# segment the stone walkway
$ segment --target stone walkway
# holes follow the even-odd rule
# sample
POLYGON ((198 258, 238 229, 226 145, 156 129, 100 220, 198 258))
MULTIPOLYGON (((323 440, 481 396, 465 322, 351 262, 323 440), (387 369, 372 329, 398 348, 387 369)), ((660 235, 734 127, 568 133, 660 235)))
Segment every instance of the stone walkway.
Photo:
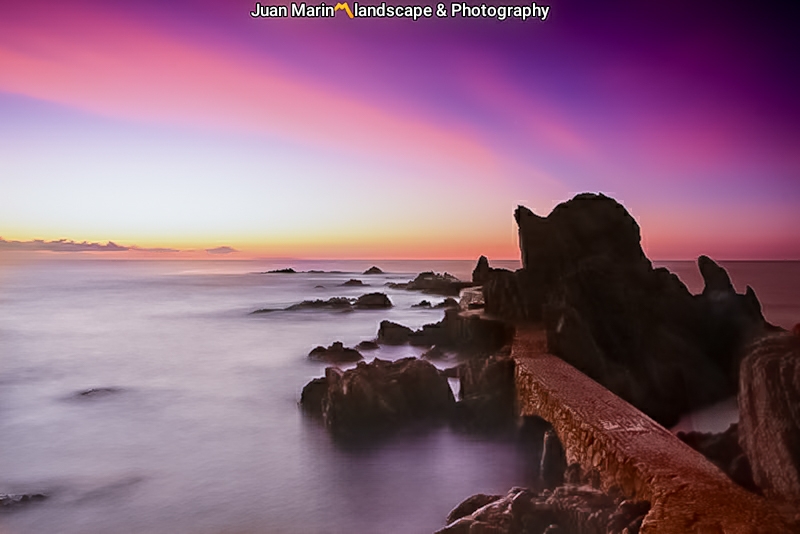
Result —
POLYGON ((593 468, 600 473, 604 488, 617 485, 628 497, 650 500, 652 507, 641 529, 641 534, 782 534, 791 532, 778 513, 766 500, 737 486, 714 465, 644 414, 562 360, 546 352, 545 332, 535 329, 519 329, 515 337, 512 354, 516 362, 516 380, 518 408, 521 416, 539 416, 552 424, 565 448, 568 463, 579 463, 586 470, 593 468))

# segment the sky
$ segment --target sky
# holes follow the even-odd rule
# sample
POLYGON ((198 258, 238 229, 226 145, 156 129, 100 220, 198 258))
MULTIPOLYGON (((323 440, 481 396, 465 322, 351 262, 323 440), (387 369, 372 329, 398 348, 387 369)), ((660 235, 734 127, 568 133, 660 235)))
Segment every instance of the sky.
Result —
POLYGON ((324 19, 251 18, 254 1, 226 0, 107 2, 30 1, 4 5, 0 26, 0 255, 19 250, 149 256, 176 255, 178 250, 222 257, 372 258, 519 258, 513 208, 522 203, 542 215, 580 191, 602 192, 622 202, 641 225, 644 250, 654 259, 690 259, 704 253, 718 259, 800 259, 800 44, 795 31, 800 12, 796 2, 733 2, 552 0, 546 20, 433 17, 429 19, 349 19, 344 12, 324 19))

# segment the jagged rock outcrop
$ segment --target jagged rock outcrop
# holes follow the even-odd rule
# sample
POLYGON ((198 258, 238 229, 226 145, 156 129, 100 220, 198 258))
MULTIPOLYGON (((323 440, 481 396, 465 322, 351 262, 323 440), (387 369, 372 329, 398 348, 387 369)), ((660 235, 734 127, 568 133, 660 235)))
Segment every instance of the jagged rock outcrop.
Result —
POLYGON ((369 340, 365 340, 358 343, 355 347, 356 350, 376 350, 380 347, 377 342, 369 340))
POLYGON ((383 274, 382 270, 376 266, 372 266, 363 273, 363 275, 372 275, 383 274))
POLYGON ((486 257, 482 255, 478 260, 477 264, 472 273, 472 282, 476 285, 481 285, 485 283, 489 276, 490 272, 490 267, 488 261, 486 257))
POLYGON ((345 371, 332 367, 326 369, 324 378, 316 379, 305 386, 301 398, 301 405, 306 410, 321 417, 326 425, 335 435, 344 436, 387 431, 412 422, 430 420, 443 420, 449 417, 455 405, 455 400, 446 377, 430 363, 414 358, 406 358, 393 362, 376 359, 368 364, 361 361, 356 368, 345 371))
POLYGON ((741 364, 738 400, 740 414, 739 431, 739 441, 750 462, 754 481, 766 496, 785 501, 800 502, 800 338, 789 333, 780 333, 766 336, 753 343, 741 364))
POLYGON ((308 357, 313 360, 331 363, 344 363, 355 362, 363 359, 363 357, 356 349, 345 347, 342 342, 337 341, 328 347, 319 346, 311 350, 308 357))
POLYGON ((685 443, 702 454, 729 476, 732 480, 749 491, 760 492, 753 480, 751 467, 748 459, 739 443, 738 424, 732 424, 727 430, 721 433, 678 432, 676 436, 685 443))
POLYGON ((403 325, 386 320, 381 321, 376 339, 379 344, 392 345, 401 345, 407 343, 410 335, 413 331, 409 328, 403 325))
POLYGON ((469 282, 465 282, 448 273, 441 274, 433 272, 422 272, 414 280, 406 283, 387 283, 388 286, 394 289, 398 289, 415 290, 430 294, 434 294, 446 296, 458 296, 461 289, 474 285, 469 282))
POLYGON ((490 500, 494 497, 481 494, 471 497, 457 506, 448 516, 448 525, 436 534, 465 534, 480 533, 503 534, 553 534, 557 532, 565 534, 637 534, 643 519, 650 507, 646 501, 633 501, 614 498, 590 486, 563 485, 553 491, 547 490, 538 493, 522 488, 513 488, 506 495, 490 500))
POLYGON ((641 249, 639 226, 621 204, 603 195, 583 194, 557 206, 547 217, 541 217, 520 206, 514 214, 518 224, 523 265, 520 271, 490 270, 483 286, 486 314, 518 321, 544 321, 550 350, 666 426, 674 424, 682 414, 736 393, 738 362, 747 341, 769 329, 751 288, 743 295, 737 295, 725 272, 709 258, 701 257, 698 264, 707 284, 704 293, 694 297, 676 276, 663 268, 654 269, 641 249))

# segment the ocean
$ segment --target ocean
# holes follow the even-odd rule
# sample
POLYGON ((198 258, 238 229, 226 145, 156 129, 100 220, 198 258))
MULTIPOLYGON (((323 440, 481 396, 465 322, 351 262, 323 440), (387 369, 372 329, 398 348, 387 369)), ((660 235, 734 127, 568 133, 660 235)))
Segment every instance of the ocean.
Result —
MULTIPOLYGON (((415 328, 441 319, 443 311, 410 307, 424 298, 435 303, 443 298, 383 287, 387 281, 407 281, 423 270, 447 271, 468 280, 475 261, 133 261, 90 259, 48 261, 0 263, 0 493, 47 493, 50 498, 0 512, 1 534, 190 533, 194 534, 317 533, 430 533, 441 527, 449 510, 473 493, 504 493, 514 485, 531 485, 537 472, 532 447, 509 438, 478 436, 442 428, 349 445, 333 441, 319 423, 304 416, 297 405, 303 385, 324 373, 325 364, 307 360, 311 348, 341 340, 347 347, 375 337, 381 320, 388 319, 415 328), (307 299, 356 296, 371 291, 385 291, 395 305, 390 310, 361 310, 350 313, 314 310, 250 314, 258 308, 283 308, 307 299), (316 273, 257 274, 284 267, 316 273), (369 287, 341 287, 350 278, 362 279, 369 287), (387 274, 361 276, 370 265, 378 265, 387 274), (113 388, 109 393, 78 394, 92 388, 113 388)), ((753 285, 769 321, 787 328, 800 321, 800 262, 724 262, 739 290, 753 285)), ((692 262, 665 263, 697 293, 703 284, 692 262)), ((388 359, 420 355, 421 348, 385 347, 363 355, 388 359)), ((516 268, 519 262, 492 262, 493 266, 516 268)))

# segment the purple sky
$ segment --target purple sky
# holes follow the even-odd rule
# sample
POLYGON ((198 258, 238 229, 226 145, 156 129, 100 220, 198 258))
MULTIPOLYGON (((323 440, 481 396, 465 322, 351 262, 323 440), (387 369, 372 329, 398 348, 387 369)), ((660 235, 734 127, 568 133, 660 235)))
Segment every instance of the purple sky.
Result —
POLYGON ((190 1, 169 3, 32 2, 7 9, 0 21, 0 167, 4 183, 0 206, 0 236, 8 240, 112 241, 130 246, 206 249, 225 245, 255 255, 333 257, 517 257, 513 209, 520 202, 543 214, 581 190, 603 192, 620 199, 639 221, 648 254, 661 259, 691 258, 703 253, 720 258, 800 258, 800 57, 796 32, 799 8, 790 3, 717 2, 714 8, 694 2, 553 2, 547 21, 466 19, 390 20, 364 19, 251 19, 251 1, 190 1))

